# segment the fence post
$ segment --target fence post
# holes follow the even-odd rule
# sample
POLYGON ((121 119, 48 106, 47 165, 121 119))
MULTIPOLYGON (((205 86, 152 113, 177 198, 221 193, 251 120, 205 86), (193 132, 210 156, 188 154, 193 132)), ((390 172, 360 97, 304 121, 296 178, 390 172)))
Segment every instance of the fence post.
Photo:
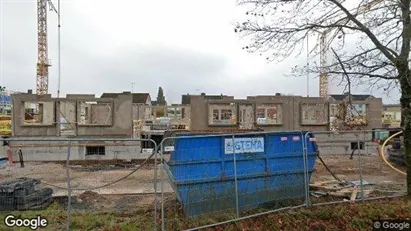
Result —
POLYGON ((158 181, 157 174, 157 167, 158 169, 157 162, 158 154, 157 156, 158 149, 157 144, 155 141, 154 144, 155 148, 152 150, 155 152, 154 157, 154 193, 155 198, 154 199, 154 230, 158 231, 157 230, 157 206, 158 202, 157 193, 157 179, 158 181))
POLYGON ((70 166, 71 145, 71 141, 69 141, 68 146, 67 156, 66 165, 66 173, 67 179, 68 193, 67 200, 68 198, 67 209, 67 226, 66 230, 68 231, 70 230, 71 214, 71 191, 72 193, 71 185, 70 166))
POLYGON ((161 186, 160 184, 161 190, 161 219, 162 231, 165 231, 165 225, 164 202, 164 186, 163 179, 164 161, 163 155, 164 145, 164 141, 166 140, 163 140, 160 145, 160 154, 161 160, 160 158, 161 166, 160 176, 161 186))
POLYGON ((26 167, 24 165, 24 161, 23 154, 21 150, 22 149, 19 149, 18 154, 20 163, 20 167, 22 168, 26 167))
MULTIPOLYGON (((359 133, 357 133, 357 145, 358 155, 359 169, 360 181, 361 199, 364 199, 363 179, 363 165, 361 155, 362 154, 361 150, 361 146, 359 135, 359 133)), ((365 143, 362 144, 365 146, 365 143)))
POLYGON ((235 145, 235 135, 233 135, 232 138, 232 145, 233 153, 234 171, 234 176, 235 190, 236 208, 236 218, 239 218, 239 211, 238 194, 237 176, 236 160, 235 145))
POLYGON ((307 140, 309 132, 308 132, 304 135, 301 131, 303 150, 303 154, 304 172, 304 178, 305 196, 305 202, 306 206, 311 206, 309 191, 309 183, 310 183, 308 179, 309 179, 308 166, 308 144, 307 140))

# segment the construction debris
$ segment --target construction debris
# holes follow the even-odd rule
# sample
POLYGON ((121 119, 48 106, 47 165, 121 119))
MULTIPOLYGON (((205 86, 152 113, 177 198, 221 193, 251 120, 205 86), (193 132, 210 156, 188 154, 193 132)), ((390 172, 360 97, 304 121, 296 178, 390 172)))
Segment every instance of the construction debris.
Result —
MULTIPOLYGON (((312 190, 311 195, 316 197, 329 196, 348 198, 351 200, 355 200, 356 199, 361 198, 361 193, 363 193, 363 197, 367 197, 375 190, 371 189, 365 189, 361 190, 359 185, 361 185, 359 181, 345 182, 346 181, 340 182, 336 180, 327 181, 317 182, 310 184, 310 189, 312 190)), ((368 181, 363 181, 363 187, 371 185, 368 181)))
POLYGON ((48 206, 53 200, 52 196, 53 190, 50 188, 42 188, 38 189, 38 185, 40 184, 40 180, 36 179, 22 177, 24 178, 20 178, 0 183, 0 211, 8 211, 33 209, 42 209, 48 206))
MULTIPOLYGON (((351 181, 350 183, 354 185, 356 187, 360 187, 361 185, 361 181, 357 180, 359 181, 351 181)), ((363 186, 370 186, 375 184, 370 183, 367 181, 363 180, 362 183, 363 186)))
POLYGON ((327 196, 328 194, 328 192, 322 191, 314 191, 310 193, 311 195, 318 198, 323 196, 327 196))

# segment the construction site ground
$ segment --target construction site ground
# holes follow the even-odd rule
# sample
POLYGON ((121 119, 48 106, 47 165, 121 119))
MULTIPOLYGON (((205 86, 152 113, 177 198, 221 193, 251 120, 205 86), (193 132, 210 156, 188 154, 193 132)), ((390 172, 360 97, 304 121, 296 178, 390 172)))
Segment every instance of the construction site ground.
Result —
MULTIPOLYGON (((361 157, 355 154, 351 160, 349 155, 321 155, 321 157, 328 168, 340 181, 358 181, 362 178, 363 181, 372 185, 373 189, 384 191, 405 191, 406 176, 389 167, 382 159, 380 155, 374 154, 376 155, 361 155, 361 157)), ((311 183, 331 181, 338 182, 327 169, 323 163, 318 158, 316 161, 316 166, 310 182, 311 183)), ((399 170, 405 172, 405 166, 403 166, 392 163, 393 166, 399 170)))
MULTIPOLYGON (((76 190, 72 192, 72 205, 73 213, 99 214, 115 213, 119 214, 119 220, 138 214, 147 224, 143 227, 151 227, 153 221, 154 195, 154 164, 151 163, 142 167, 130 176, 118 183, 97 189, 89 190, 76 190)), ((362 166, 361 171, 364 182, 372 183, 371 188, 388 196, 405 191, 405 176, 388 167, 377 154, 373 155, 363 155, 360 159, 356 154, 352 160, 349 155, 320 155, 331 172, 341 180, 350 181, 360 181, 360 162, 362 166)), ((37 178, 46 183, 41 186, 54 188, 55 203, 43 212, 53 214, 57 211, 63 215, 59 218, 63 220, 67 203, 67 190, 49 186, 54 185, 61 187, 67 187, 67 178, 65 165, 61 163, 25 163, 25 168, 20 168, 17 162, 14 167, 0 170, 0 182, 4 180, 21 177, 37 178)), ((73 165, 70 172, 72 180, 72 188, 88 188, 97 187, 114 181, 123 177, 133 171, 137 166, 128 167, 98 166, 94 164, 89 166, 73 165)), ((158 171, 158 182, 163 181, 166 216, 174 222, 185 220, 184 216, 164 173, 162 174, 158 171)), ((330 182, 334 184, 339 183, 325 167, 321 161, 317 159, 315 170, 311 178, 310 184, 315 184, 319 182, 330 182)), ((322 196, 312 196, 312 203, 328 201, 343 200, 348 198, 326 195, 322 196)), ((369 197, 377 196, 379 195, 372 193, 365 196, 369 197)), ((395 166, 404 171, 405 167, 395 166)), ((158 191, 160 194, 160 182, 158 191)))

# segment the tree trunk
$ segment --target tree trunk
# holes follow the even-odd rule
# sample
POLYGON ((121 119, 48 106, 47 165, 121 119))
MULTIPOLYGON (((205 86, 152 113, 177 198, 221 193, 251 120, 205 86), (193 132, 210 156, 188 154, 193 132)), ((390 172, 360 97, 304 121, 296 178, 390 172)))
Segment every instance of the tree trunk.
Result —
POLYGON ((402 110, 401 117, 401 125, 403 128, 404 143, 405 151, 406 173, 407 173, 407 195, 411 198, 411 93, 410 72, 408 68, 403 71, 399 71, 400 80, 401 86, 401 97, 400 101, 402 110))

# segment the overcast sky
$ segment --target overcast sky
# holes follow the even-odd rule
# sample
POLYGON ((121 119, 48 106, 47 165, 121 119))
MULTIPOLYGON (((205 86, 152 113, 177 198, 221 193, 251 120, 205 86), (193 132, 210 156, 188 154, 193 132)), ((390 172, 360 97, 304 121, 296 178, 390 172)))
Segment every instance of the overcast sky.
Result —
MULTIPOLYGON (((305 55, 298 59, 292 57, 279 64, 267 63, 264 57, 256 54, 249 54, 240 48, 246 43, 239 39, 234 32, 232 23, 244 14, 245 10, 235 5, 235 0, 158 0, 154 1, 126 0, 109 1, 99 0, 61 0, 61 94, 86 93, 100 95, 104 92, 113 92, 130 91, 134 82, 134 92, 148 92, 155 101, 158 87, 162 85, 168 103, 180 103, 182 94, 198 94, 202 92, 209 94, 224 94, 233 95, 237 98, 244 98, 248 95, 286 93, 307 96, 307 84, 306 77, 296 78, 286 77, 293 65, 306 63, 305 55)), ((1 84, 12 90, 26 91, 31 88, 35 93, 37 52, 37 0, 0 0, 0 75, 1 84)), ((58 83, 58 62, 57 15, 50 10, 48 14, 49 46, 49 57, 53 66, 50 68, 49 93, 56 95, 58 83)), ((383 98, 385 103, 394 103, 398 101, 398 94, 386 95, 375 90, 371 92, 356 88, 353 93, 370 93, 383 98)), ((309 82, 310 96, 318 96, 318 78, 312 74, 309 82)), ((330 93, 340 94, 342 90, 332 85, 330 93)))

